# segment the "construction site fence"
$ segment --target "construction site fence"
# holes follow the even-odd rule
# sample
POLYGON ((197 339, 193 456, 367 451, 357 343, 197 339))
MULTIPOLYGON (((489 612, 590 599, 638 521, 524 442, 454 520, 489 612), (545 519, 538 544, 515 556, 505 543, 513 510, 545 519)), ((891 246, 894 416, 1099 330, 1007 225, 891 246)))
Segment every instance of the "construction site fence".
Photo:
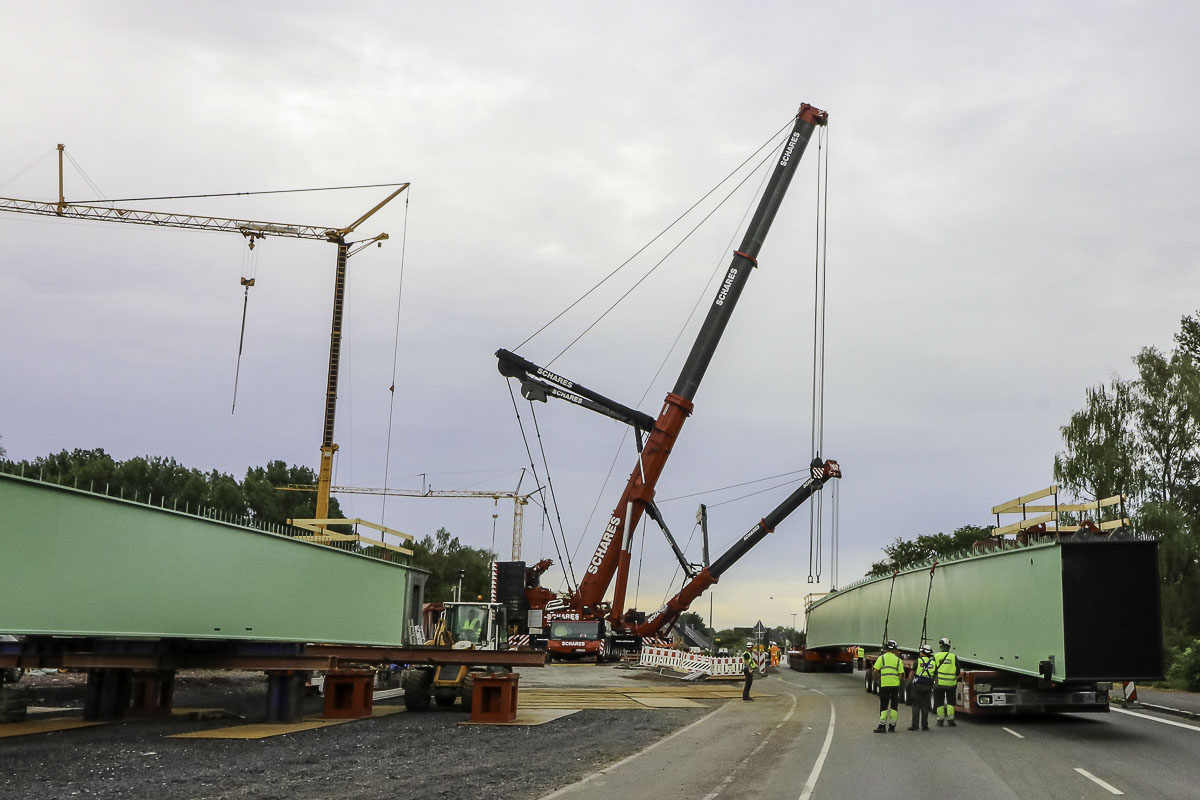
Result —
POLYGON ((742 672, 742 663, 740 658, 724 656, 709 656, 673 648, 642 645, 639 666, 655 668, 666 668, 686 674, 701 672, 713 677, 730 676, 739 676, 742 672))

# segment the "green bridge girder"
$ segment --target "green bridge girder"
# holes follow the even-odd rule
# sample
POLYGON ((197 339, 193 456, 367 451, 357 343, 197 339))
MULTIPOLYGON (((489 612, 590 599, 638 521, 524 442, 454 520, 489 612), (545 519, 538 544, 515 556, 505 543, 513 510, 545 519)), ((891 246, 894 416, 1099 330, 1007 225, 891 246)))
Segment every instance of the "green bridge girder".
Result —
POLYGON ((1042 675, 1043 662, 1052 662, 1051 679, 1058 682, 1078 680, 1142 680, 1162 678, 1162 637, 1156 541, 1133 539, 1040 541, 939 563, 931 576, 930 565, 903 571, 894 579, 890 576, 865 581, 815 601, 807 610, 807 646, 814 648, 841 646, 880 647, 885 637, 896 641, 902 650, 912 653, 921 645, 922 623, 936 651, 939 638, 950 637, 959 660, 977 667, 999 669, 1032 676, 1042 675))
POLYGON ((409 621, 417 618, 424 571, 250 527, 0 473, 0 633, 59 636, 210 639, 399 646, 406 644, 409 621))

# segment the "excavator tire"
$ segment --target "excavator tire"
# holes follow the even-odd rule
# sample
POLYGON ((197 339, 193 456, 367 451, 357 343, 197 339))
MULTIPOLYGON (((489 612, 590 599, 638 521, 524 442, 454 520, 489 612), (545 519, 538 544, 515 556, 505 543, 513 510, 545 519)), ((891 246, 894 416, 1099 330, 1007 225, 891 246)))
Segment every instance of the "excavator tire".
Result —
POLYGON ((457 692, 444 692, 440 690, 434 695, 433 699, 437 706, 442 707, 452 706, 457 698, 457 692))
POLYGON ((408 669, 402 674, 401 681, 404 692, 404 704, 407 711, 423 711, 428 710, 430 704, 432 676, 431 671, 422 669, 408 669))
POLYGON ((474 676, 468 672, 459 689, 459 696, 463 710, 469 714, 472 710, 474 676))

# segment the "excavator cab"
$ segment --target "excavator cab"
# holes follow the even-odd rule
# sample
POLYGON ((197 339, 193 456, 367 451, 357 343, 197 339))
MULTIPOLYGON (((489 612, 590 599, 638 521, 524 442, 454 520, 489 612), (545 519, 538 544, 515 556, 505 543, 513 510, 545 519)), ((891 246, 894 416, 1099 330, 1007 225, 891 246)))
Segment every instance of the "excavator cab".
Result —
MULTIPOLYGON (((506 608, 503 604, 483 602, 446 602, 433 637, 425 644, 434 647, 462 650, 508 650, 506 608)), ((428 709, 431 700, 440 706, 452 706, 457 699, 465 711, 470 711, 473 691, 473 672, 488 672, 497 668, 464 664, 443 664, 435 667, 430 665, 411 665, 400 674, 406 707, 410 712, 428 709)))

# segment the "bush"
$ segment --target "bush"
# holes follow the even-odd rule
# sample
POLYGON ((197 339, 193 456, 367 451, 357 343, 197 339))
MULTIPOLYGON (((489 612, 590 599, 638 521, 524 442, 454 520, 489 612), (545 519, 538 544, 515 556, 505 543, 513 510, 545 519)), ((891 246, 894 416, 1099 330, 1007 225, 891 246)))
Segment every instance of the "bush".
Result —
POLYGON ((1167 673, 1167 683, 1171 688, 1182 689, 1189 691, 1200 691, 1200 639, 1193 641, 1190 645, 1181 651, 1176 652, 1167 673))

